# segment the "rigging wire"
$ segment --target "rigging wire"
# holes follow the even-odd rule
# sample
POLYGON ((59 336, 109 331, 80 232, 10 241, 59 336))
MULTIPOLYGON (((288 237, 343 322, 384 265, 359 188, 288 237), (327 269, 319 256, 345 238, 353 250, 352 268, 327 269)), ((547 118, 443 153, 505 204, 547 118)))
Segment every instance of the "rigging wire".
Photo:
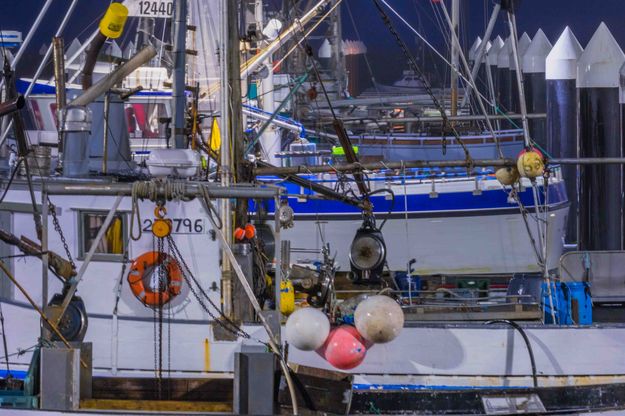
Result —
MULTIPOLYGON (((381 18, 402 51, 412 68, 423 83, 427 94, 431 97, 433 103, 439 112, 443 121, 442 125, 443 147, 446 143, 444 131, 447 127, 456 140, 461 146, 465 154, 465 158, 468 164, 471 164, 472 159, 468 149, 455 128, 449 121, 445 110, 438 100, 433 92, 429 82, 413 56, 409 51, 406 45, 396 30, 389 17, 384 10, 378 0, 372 0, 374 4, 379 12, 381 18)), ((384 2, 386 0, 380 0, 384 2)))
MULTIPOLYGON (((398 17, 401 21, 431 49, 434 54, 440 58, 440 59, 457 73, 459 78, 470 84, 475 90, 486 102, 491 103, 489 99, 484 96, 463 74, 453 67, 449 61, 422 35, 400 14, 394 9, 390 6, 386 0, 373 0, 377 8, 381 9, 380 1, 389 8, 394 15, 398 17)), ((385 12, 384 14, 388 19, 388 15, 385 12)))

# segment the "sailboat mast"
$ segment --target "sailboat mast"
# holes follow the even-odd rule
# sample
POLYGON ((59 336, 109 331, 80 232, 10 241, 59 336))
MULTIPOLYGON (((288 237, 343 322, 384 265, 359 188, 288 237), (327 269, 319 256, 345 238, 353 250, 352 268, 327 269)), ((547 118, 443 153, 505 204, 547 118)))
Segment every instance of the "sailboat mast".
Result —
MULTIPOLYGON (((455 42, 451 42, 451 62, 452 66, 451 75, 451 116, 457 116, 458 98, 458 79, 459 59, 459 46, 455 42)), ((460 11, 460 0, 452 0, 451 4, 452 34, 450 35, 450 39, 454 39, 454 32, 457 37, 458 35, 458 30, 460 11)))
POLYGON ((172 81, 173 86, 172 95, 173 100, 172 113, 172 141, 175 147, 181 149, 187 147, 186 139, 184 130, 186 106, 185 87, 185 66, 187 19, 187 0, 174 0, 174 12, 172 32, 173 46, 174 65, 172 81))

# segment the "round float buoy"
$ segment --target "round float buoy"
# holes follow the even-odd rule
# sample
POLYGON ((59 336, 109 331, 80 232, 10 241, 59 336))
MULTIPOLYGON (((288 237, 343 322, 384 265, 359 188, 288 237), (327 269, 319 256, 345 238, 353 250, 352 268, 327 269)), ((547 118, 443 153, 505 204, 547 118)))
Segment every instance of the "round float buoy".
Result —
POLYGON ((317 352, 329 363, 334 367, 343 370, 348 370, 356 367, 361 364, 365 357, 367 350, 364 339, 355 327, 347 325, 343 325, 332 330, 328 336, 326 341, 323 345, 317 352))
POLYGON ((243 228, 239 227, 237 227, 234 232, 234 236, 235 240, 242 241, 245 237, 245 231, 243 228))
POLYGON ((519 172, 516 166, 512 166, 510 167, 506 167, 500 168, 496 171, 495 175, 498 181, 504 186, 510 186, 514 184, 519 180, 520 176, 519 172))
POLYGON ((390 297, 381 295, 376 295, 368 298, 361 302, 357 307, 354 314, 354 319, 357 330, 366 340, 375 343, 386 343, 391 341, 397 337, 403 328, 404 322, 404 315, 403 311, 398 303, 390 297))
POLYGON ((517 168, 521 176, 526 177, 532 179, 542 175, 544 171, 544 158, 542 154, 539 150, 533 148, 529 150, 523 150, 519 155, 517 161, 517 168))
POLYGON ((245 233, 244 231, 245 238, 250 239, 254 238, 256 235, 256 229, 254 225, 248 223, 245 227, 245 233))
POLYGON ((285 329, 287 342, 298 349, 306 351, 312 351, 321 347, 326 340, 330 331, 330 325, 328 317, 318 309, 309 307, 300 309, 292 313, 287 320, 285 329))

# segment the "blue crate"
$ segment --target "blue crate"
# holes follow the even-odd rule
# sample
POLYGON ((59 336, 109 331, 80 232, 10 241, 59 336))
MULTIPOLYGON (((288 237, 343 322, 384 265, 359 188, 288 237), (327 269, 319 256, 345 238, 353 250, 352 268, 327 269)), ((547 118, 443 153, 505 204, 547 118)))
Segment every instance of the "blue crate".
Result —
MULTIPOLYGON (((592 302, 589 283, 584 282, 552 282, 551 285, 553 308, 556 319, 556 323, 562 325, 588 325, 592 324, 592 302)), ((551 305, 549 301, 547 289, 547 283, 542 283, 542 303, 544 314, 544 321, 548 324, 553 324, 551 309, 551 305)))
POLYGON ((394 278, 396 283, 398 287, 401 292, 401 296, 406 297, 414 297, 419 296, 419 292, 421 289, 421 279, 418 275, 409 274, 405 272, 394 272, 394 278))
POLYGON ((544 323, 549 324, 572 325, 570 313, 570 298, 568 295, 568 290, 564 284, 560 282, 550 282, 552 298, 550 302, 547 284, 543 282, 542 285, 542 305, 544 313, 544 323), (555 323, 552 316, 552 315, 552 304, 555 317, 555 323))
POLYGON ((582 325, 592 325, 592 300, 589 283, 585 282, 569 282, 565 284, 569 290, 571 307, 571 319, 575 324, 582 325))

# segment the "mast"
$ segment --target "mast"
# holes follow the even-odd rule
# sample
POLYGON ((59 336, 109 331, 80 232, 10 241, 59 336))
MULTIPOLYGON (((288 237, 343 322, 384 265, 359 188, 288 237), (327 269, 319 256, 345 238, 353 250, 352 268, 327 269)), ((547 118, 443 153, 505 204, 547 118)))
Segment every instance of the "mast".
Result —
MULTIPOLYGON (((335 11, 332 15, 331 22, 331 27, 333 39, 332 46, 332 54, 334 74, 336 81, 336 99, 342 98, 342 94, 346 87, 346 77, 345 60, 343 48, 341 16, 340 7, 336 7, 335 11)), ((332 6, 333 6, 341 0, 332 0, 332 6)))
MULTIPOLYGON (((228 32, 228 21, 230 0, 221 0, 221 17, 220 21, 221 29, 221 46, 219 51, 221 84, 227 88, 221 88, 220 97, 220 125, 221 135, 223 139, 220 151, 221 172, 220 177, 222 187, 229 187, 231 183, 231 164, 229 146, 230 142, 229 115, 229 109, 230 89, 228 83, 229 77, 228 56, 227 52, 230 48, 228 32)), ((222 297, 223 313, 227 316, 232 316, 232 268, 224 249, 222 249, 222 297)), ((225 241, 227 245, 232 245, 232 214, 228 198, 220 201, 220 210, 223 225, 225 241)))
MULTIPOLYGON (((450 80, 451 86, 451 116, 457 116, 458 98, 458 80, 459 60, 459 47, 453 42, 451 42, 451 63, 452 67, 450 80)), ((452 25, 450 38, 454 39, 454 36, 458 36, 458 30, 460 10, 460 0, 452 0, 451 7, 451 12, 452 25)))
POLYGON ((186 138, 184 131, 186 105, 185 88, 185 57, 186 50, 187 8, 187 0, 174 0, 174 11, 172 33, 174 64, 173 76, 172 82, 173 86, 172 95, 173 100, 172 113, 172 121, 173 127, 171 140, 176 148, 182 149, 187 147, 186 138))
MULTIPOLYGON (((242 99, 242 79, 240 73, 241 54, 239 28, 238 22, 240 22, 239 13, 243 13, 243 9, 238 9, 242 2, 230 0, 227 12, 226 28, 228 46, 226 50, 227 70, 227 81, 225 90, 229 92, 228 100, 223 100, 229 107, 229 117, 221 123, 229 124, 229 135, 226 140, 233 152, 233 157, 231 161, 232 183, 247 182, 252 179, 250 172, 246 167, 246 161, 243 134, 242 99)), ((244 321, 251 320, 250 311, 250 301, 240 280, 234 278, 231 272, 231 294, 232 298, 231 317, 238 321, 244 321)), ((244 227, 248 222, 248 198, 237 198, 235 207, 236 223, 230 218, 231 227, 237 226, 244 227)), ((232 237, 233 228, 225 229, 232 237)))
MULTIPOLYGON (((244 161, 244 151, 243 142, 241 88, 239 35, 238 24, 239 3, 231 0, 222 0, 221 7, 221 43, 220 47, 221 83, 225 87, 221 89, 220 106, 220 123, 222 142, 220 153, 221 167, 221 183, 223 187, 230 187, 233 183, 246 181, 250 178, 245 174, 244 161)), ((233 265, 228 261, 227 246, 222 252, 222 297, 223 311, 225 315, 236 320, 240 319, 235 313, 234 303, 248 302, 242 286, 233 277, 233 265)), ((227 245, 231 247, 233 240, 233 209, 229 199, 224 199, 220 203, 224 235, 227 245)), ((239 225, 245 225, 248 220, 247 198, 237 199, 236 208, 236 220, 239 225)))

